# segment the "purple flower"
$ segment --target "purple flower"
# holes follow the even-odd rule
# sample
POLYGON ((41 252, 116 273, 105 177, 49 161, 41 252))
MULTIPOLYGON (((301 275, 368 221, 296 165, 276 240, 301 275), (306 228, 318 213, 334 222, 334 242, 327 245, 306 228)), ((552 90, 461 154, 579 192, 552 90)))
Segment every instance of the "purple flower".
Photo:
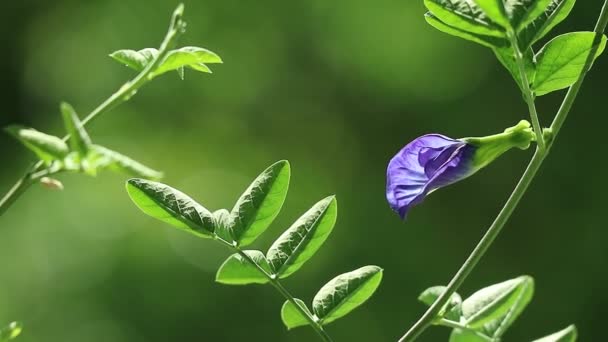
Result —
POLYGON ((454 139, 438 134, 430 134, 422 136, 409 143, 392 158, 388 166, 387 175, 386 195, 391 208, 395 211, 404 219, 411 207, 421 203, 429 193, 470 176, 490 163, 505 152, 515 147, 522 149, 527 149, 535 138, 529 123, 524 120, 517 125, 507 129, 502 133, 485 137, 454 139))
POLYGON ((425 196, 435 190, 458 181, 471 175, 475 170, 472 164, 472 157, 476 148, 461 140, 456 140, 437 134, 429 134, 418 138, 407 145, 390 161, 387 172, 387 182, 386 193, 389 204, 403 219, 411 207, 422 202, 425 196))

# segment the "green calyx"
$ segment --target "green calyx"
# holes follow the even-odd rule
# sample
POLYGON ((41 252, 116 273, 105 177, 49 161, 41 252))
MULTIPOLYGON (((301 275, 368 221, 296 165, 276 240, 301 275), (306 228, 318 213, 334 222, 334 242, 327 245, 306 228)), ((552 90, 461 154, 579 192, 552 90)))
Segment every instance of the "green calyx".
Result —
POLYGON ((535 135, 530 123, 525 120, 521 120, 518 124, 512 127, 505 129, 503 133, 482 137, 472 137, 460 139, 477 148, 473 158, 473 167, 477 169, 484 167, 493 161, 507 151, 513 148, 524 150, 528 149, 531 143, 536 140, 535 135))

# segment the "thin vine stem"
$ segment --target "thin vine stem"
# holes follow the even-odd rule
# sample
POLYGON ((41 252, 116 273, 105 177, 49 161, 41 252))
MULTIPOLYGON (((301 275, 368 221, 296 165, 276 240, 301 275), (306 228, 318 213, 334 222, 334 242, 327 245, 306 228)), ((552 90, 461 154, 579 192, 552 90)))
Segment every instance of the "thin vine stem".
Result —
POLYGON ((526 169, 511 195, 494 221, 480 241, 450 282, 445 290, 414 325, 400 338, 398 342, 412 342, 426 329, 433 323, 441 309, 445 305, 466 279, 497 237, 523 196, 546 158, 574 103, 585 77, 591 66, 600 44, 601 38, 608 23, 608 0, 605 0, 594 30, 596 34, 593 44, 577 82, 570 87, 550 127, 549 133, 551 138, 547 140, 547 146, 544 151, 538 147, 526 169))
POLYGON ((324 342, 333 342, 330 336, 313 316, 299 304, 286 288, 282 284, 274 274, 270 274, 253 260, 241 249, 237 246, 227 241, 216 235, 215 239, 232 249, 257 269, 282 296, 288 301, 305 317, 309 324, 324 342))
MULTIPOLYGON (((156 56, 136 77, 122 85, 119 89, 89 113, 82 121, 83 127, 92 122, 102 114, 129 100, 145 84, 151 80, 151 75, 167 54, 175 45, 178 37, 184 30, 184 24, 182 20, 183 10, 183 5, 179 5, 173 14, 168 31, 159 48, 156 56)), ((40 160, 27 169, 24 174, 2 198, 0 201, 0 216, 2 216, 8 209, 35 181, 30 176, 40 170, 44 163, 40 160)), ((66 141, 70 138, 69 134, 62 139, 66 141)))

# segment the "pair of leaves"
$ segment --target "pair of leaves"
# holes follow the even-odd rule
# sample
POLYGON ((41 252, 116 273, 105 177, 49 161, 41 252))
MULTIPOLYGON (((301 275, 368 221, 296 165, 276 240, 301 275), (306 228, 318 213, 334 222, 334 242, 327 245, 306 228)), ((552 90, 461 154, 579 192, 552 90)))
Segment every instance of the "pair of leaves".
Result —
POLYGON ((273 243, 265 255, 259 250, 245 251, 257 265, 248 264, 241 254, 234 254, 225 261, 217 272, 216 281, 226 284, 241 285, 252 283, 264 284, 269 281, 267 276, 259 272, 257 268, 261 267, 274 277, 285 278, 294 273, 318 251, 333 229, 337 218, 337 202, 333 195, 320 201, 305 213, 273 243))
MULTIPOLYGON (((382 279, 383 271, 379 266, 364 266, 354 271, 342 274, 334 278, 321 288, 315 296, 312 303, 312 313, 307 307, 305 303, 299 299, 295 299, 297 305, 301 308, 306 311, 321 325, 326 325, 346 315, 361 305, 371 297, 379 286, 382 279)), ((289 330, 296 327, 307 325, 308 321, 292 302, 286 300, 281 310, 281 316, 284 323, 289 330)))
MULTIPOLYGON (((223 63, 221 58, 213 52, 200 47, 187 46, 182 48, 169 51, 167 54, 154 70, 152 70, 149 77, 152 78, 169 71, 176 70, 182 80, 184 77, 184 68, 189 68, 201 72, 208 73, 212 72, 207 64, 223 63)), ((138 51, 127 49, 116 51, 109 55, 115 60, 137 71, 142 71, 148 64, 152 63, 159 53, 158 49, 152 48, 146 48, 138 51)))
POLYGON ((290 167, 288 161, 279 161, 266 169, 256 178, 238 200, 231 212, 222 209, 212 213, 202 205, 180 191, 162 183, 140 179, 131 179, 126 183, 127 192, 135 204, 146 214, 163 221, 177 228, 185 230, 200 237, 209 238, 219 237, 236 246, 245 246, 251 243, 264 232, 273 221, 280 211, 288 191, 290 175, 290 167))
POLYGON ((4 342, 12 340, 18 336, 19 336, 22 330, 22 326, 21 323, 17 322, 12 322, 7 326, 3 328, 0 329, 0 342, 4 342))
POLYGON ((518 45, 517 50, 522 52, 525 69, 530 87, 538 96, 569 87, 576 82, 583 70, 587 57, 594 46, 598 47, 595 58, 600 55, 604 48, 606 39, 591 32, 576 32, 563 35, 552 40, 535 56, 531 46, 545 35, 556 25, 567 17, 574 5, 575 0, 454 0, 425 0, 425 4, 429 11, 426 16, 427 22, 443 32, 481 44, 492 49, 499 60, 511 74, 519 86, 524 89, 521 73, 515 58, 516 50, 510 43, 509 34, 515 35, 518 45))
POLYGON ((65 127, 69 137, 68 143, 59 137, 40 132, 34 129, 17 125, 7 126, 5 130, 41 159, 49 168, 55 171, 82 171, 88 174, 95 175, 98 170, 109 169, 125 172, 132 175, 154 179, 162 178, 162 174, 130 158, 110 149, 92 143, 90 138, 74 109, 68 103, 61 103, 61 111, 65 127))

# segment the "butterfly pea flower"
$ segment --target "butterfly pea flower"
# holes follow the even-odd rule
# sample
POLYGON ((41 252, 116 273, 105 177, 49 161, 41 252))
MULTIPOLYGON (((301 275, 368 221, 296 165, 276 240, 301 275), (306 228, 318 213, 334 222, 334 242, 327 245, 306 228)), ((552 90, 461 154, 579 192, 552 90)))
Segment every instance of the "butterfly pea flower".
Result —
POLYGON ((428 134, 420 137, 409 143, 394 156, 389 163, 387 173, 386 195, 391 208, 396 211, 403 220, 411 208, 424 200, 426 196, 436 190, 464 179, 472 175, 512 148, 527 149, 536 138, 528 121, 522 120, 517 125, 507 129, 502 133, 484 137, 474 137, 458 139, 453 139, 440 134, 428 134))

